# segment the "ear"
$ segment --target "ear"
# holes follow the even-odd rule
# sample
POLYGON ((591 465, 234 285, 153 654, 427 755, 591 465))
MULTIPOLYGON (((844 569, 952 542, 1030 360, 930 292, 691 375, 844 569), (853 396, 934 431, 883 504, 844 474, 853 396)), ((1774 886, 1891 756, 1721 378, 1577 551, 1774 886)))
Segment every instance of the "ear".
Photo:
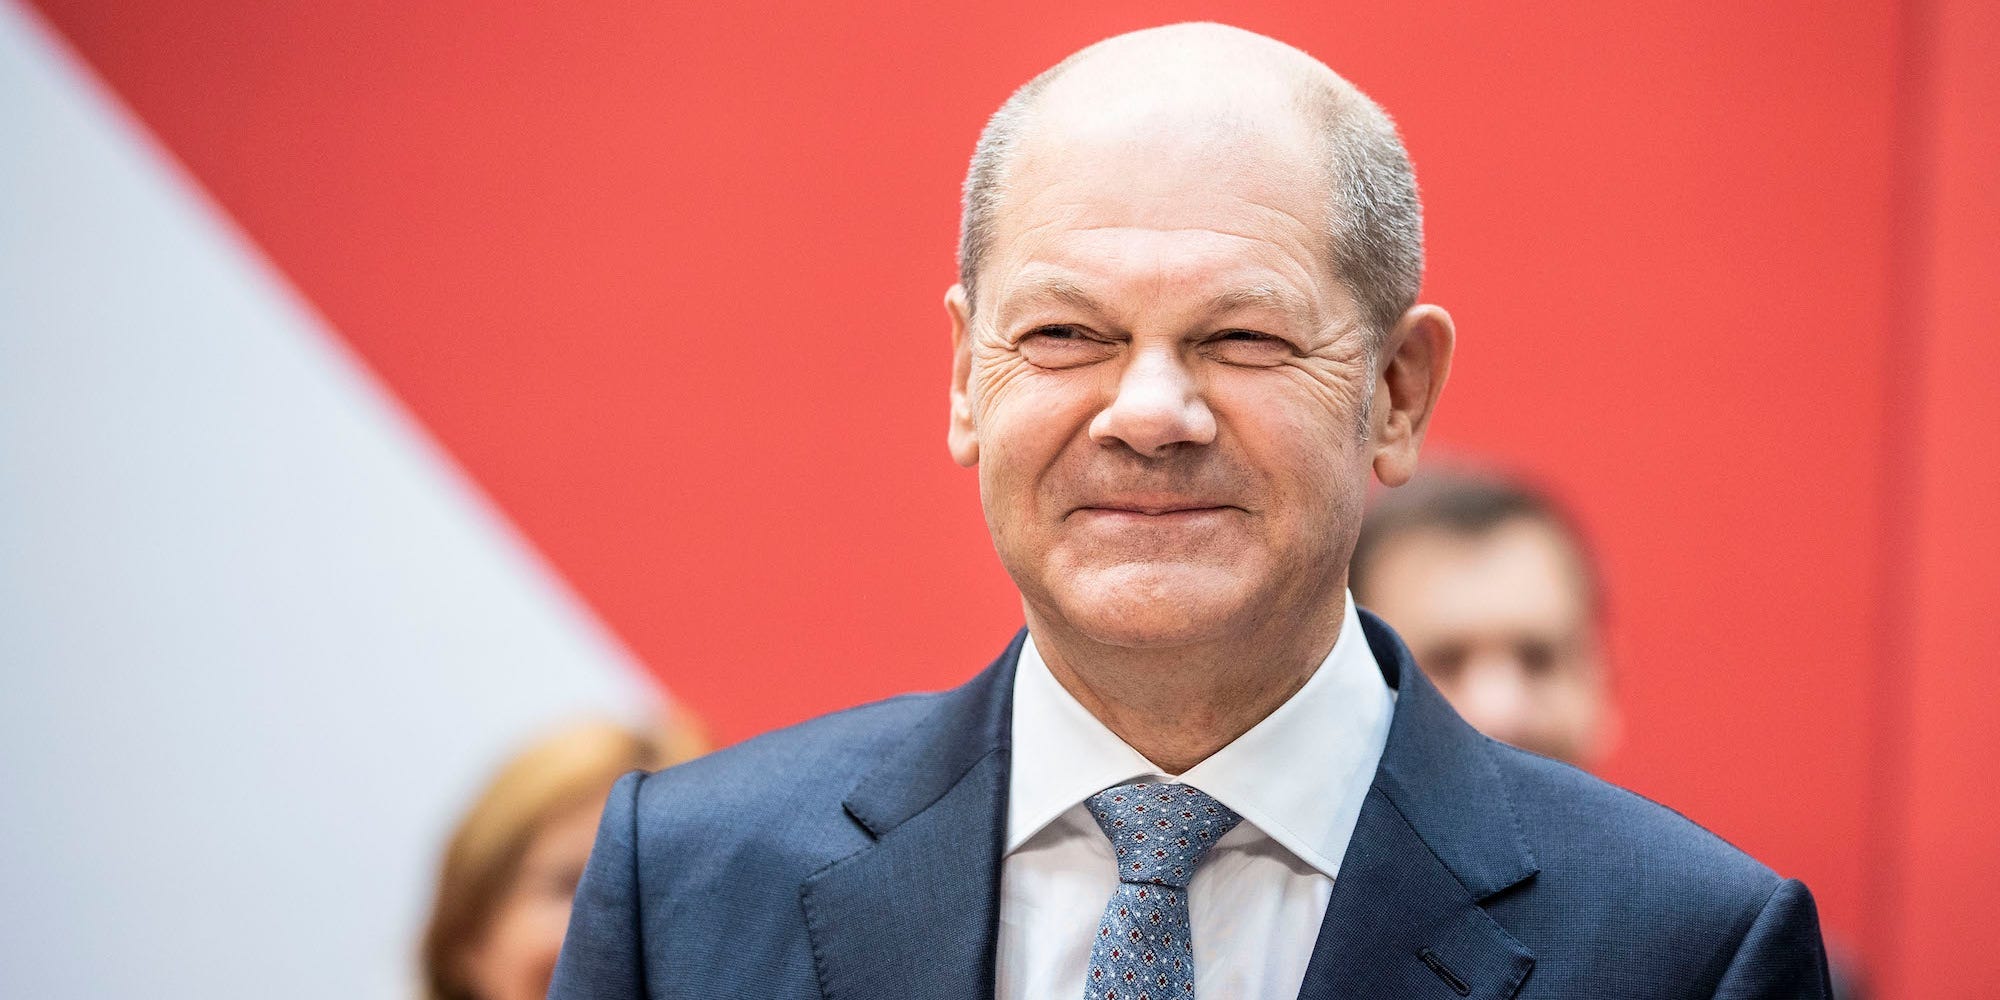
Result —
POLYGON ((948 446, 953 458, 962 466, 971 467, 977 465, 979 450, 969 394, 971 359, 970 306, 964 286, 955 283, 946 291, 944 305, 949 318, 953 355, 950 394, 950 420, 948 432, 948 446))
POLYGON ((1591 661, 1585 666, 1590 672, 1589 679, 1593 713, 1583 745, 1579 749, 1579 766, 1594 768, 1619 747, 1624 734, 1624 720, 1616 699, 1608 659, 1610 652, 1604 641, 1600 624, 1593 627, 1591 661))
POLYGON ((1382 345, 1371 425, 1372 465, 1377 478, 1388 487, 1400 486, 1414 474, 1423 437, 1447 377, 1455 344, 1455 328, 1449 313, 1436 305, 1418 304, 1405 312, 1382 345))
POLYGON ((1624 731, 1624 720, 1617 706, 1607 697, 1600 709, 1596 724, 1586 747, 1581 765, 1594 768, 1613 752, 1621 743, 1624 731))

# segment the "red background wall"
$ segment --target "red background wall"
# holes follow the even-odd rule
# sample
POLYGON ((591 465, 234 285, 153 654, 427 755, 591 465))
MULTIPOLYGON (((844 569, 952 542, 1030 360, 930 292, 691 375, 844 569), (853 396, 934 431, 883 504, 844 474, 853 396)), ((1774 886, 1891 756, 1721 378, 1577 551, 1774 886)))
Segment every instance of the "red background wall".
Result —
POLYGON ((938 298, 951 278, 958 180, 980 123, 1012 87, 1082 43, 1144 24, 1219 16, 1311 50, 1381 100, 1402 123, 1427 195, 1432 265, 1426 294, 1458 317, 1463 349, 1436 428, 1437 444, 1533 470, 1568 495, 1597 537, 1607 567, 1626 736, 1607 773, 1683 811, 1815 888, 1828 926, 1861 953, 1893 997, 1973 996, 1962 966, 1993 933, 1984 908, 2000 890, 1992 657, 2000 435, 1995 178, 2000 16, 1973 0, 1534 6, 1367 2, 1341 9, 1274 3, 1021 4, 836 11, 815 5, 268 4, 223 0, 139 8, 90 0, 42 0, 42 9, 654 671, 727 741, 865 698, 955 683, 997 652, 1019 614, 978 518, 973 478, 944 455, 946 340, 938 298))

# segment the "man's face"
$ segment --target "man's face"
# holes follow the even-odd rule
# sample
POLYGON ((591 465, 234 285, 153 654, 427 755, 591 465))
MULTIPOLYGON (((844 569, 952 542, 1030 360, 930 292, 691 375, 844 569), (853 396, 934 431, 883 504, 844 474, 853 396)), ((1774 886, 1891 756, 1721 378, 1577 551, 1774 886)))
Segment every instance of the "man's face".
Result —
POLYGON ((1424 669, 1463 717, 1482 732, 1508 743, 1573 763, 1591 763, 1602 748, 1609 710, 1603 666, 1575 552, 1554 527, 1539 519, 1517 518, 1476 536, 1419 528, 1384 539, 1368 569, 1367 603, 1401 634, 1424 669))
POLYGON ((1105 644, 1132 647, 1178 646, 1225 638, 1234 632, 1336 606, 1362 503, 1370 457, 1368 409, 1376 378, 1360 310, 1325 262, 1326 189, 1303 127, 1279 120, 1200 139, 1173 128, 1040 129, 1017 156, 970 322, 958 302, 960 387, 952 444, 960 461, 979 466, 983 505, 999 554, 1034 612, 1105 644))

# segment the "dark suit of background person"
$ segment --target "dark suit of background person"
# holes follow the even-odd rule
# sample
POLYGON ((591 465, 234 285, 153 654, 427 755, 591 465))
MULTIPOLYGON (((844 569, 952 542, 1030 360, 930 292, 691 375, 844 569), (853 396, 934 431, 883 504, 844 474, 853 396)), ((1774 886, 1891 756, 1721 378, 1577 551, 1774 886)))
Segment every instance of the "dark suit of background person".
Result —
POLYGON ((907 697, 828 716, 613 789, 577 900, 551 995, 562 1000, 701 997, 936 998, 1061 995, 1134 1000, 1163 985, 1175 995, 1341 997, 1823 998, 1826 970, 1810 895, 1671 812, 1565 766, 1486 740, 1457 718, 1381 621, 1347 609, 1346 574, 1369 475, 1392 487, 1408 481, 1453 352, 1451 317, 1416 300, 1422 250, 1412 174, 1391 123, 1373 103, 1304 53, 1237 29, 1198 24, 1139 32, 1095 45, 1024 87, 987 125, 968 178, 959 283, 946 294, 954 345, 950 448, 976 469, 995 547, 1022 594, 1028 627, 987 670, 951 693, 907 697), (1047 849, 1009 849, 1016 799, 1093 750, 1046 759, 1067 737, 1091 733, 1120 775, 1075 766, 1047 849), (1281 806, 1350 805, 1318 814, 1327 837, 1306 842, 1281 806), (1067 905, 1093 884, 1105 885, 1100 920, 1067 905), (1177 814, 1195 824, 1138 847, 1139 835, 1177 814), (1178 842, 1190 854, 1134 875, 1178 842), (1348 710, 1366 700, 1380 709, 1365 726, 1348 710))

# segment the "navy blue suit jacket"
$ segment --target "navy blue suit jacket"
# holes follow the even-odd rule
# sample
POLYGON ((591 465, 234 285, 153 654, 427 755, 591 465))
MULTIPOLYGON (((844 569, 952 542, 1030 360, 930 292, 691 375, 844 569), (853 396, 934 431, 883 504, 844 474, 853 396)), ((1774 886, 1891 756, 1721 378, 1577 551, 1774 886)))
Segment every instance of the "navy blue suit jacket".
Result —
MULTIPOLYGON (((651 776, 627 775, 611 792, 550 994, 559 1000, 746 997, 839 1000, 991 997, 1008 778, 1012 679, 1021 637, 966 686, 939 694, 907 696, 826 716, 651 776)), ((1416 668, 1403 644, 1378 618, 1362 613, 1370 648, 1399 695, 1386 748, 1335 883, 1301 993, 1301 998, 1824 998, 1828 981, 1810 894, 1672 811, 1568 767, 1485 739, 1462 722, 1416 668)))

